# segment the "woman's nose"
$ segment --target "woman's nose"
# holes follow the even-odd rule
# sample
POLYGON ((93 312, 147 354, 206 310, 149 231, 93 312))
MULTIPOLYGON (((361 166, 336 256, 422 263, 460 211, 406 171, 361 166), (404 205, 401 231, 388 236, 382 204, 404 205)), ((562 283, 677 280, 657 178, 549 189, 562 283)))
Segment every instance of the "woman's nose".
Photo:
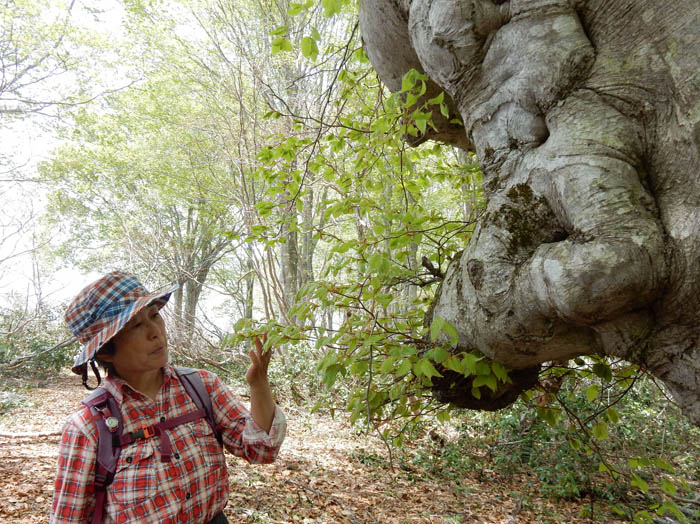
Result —
POLYGON ((148 320, 148 334, 149 338, 157 338, 160 334, 160 330, 158 324, 152 320, 148 320))

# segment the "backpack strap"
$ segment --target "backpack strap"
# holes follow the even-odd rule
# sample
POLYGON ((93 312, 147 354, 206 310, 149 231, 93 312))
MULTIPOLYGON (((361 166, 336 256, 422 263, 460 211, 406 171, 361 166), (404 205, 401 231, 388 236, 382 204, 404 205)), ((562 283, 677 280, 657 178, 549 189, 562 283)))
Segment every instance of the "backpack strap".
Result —
POLYGON ((117 462, 122 448, 114 445, 114 437, 120 438, 123 428, 123 424, 120 409, 112 395, 102 387, 97 387, 82 403, 89 409, 98 429, 98 444, 94 485, 96 496, 96 501, 92 524, 100 524, 103 518, 106 494, 106 490, 113 480, 117 462))
POLYGON ((205 410, 205 416, 219 444, 222 445, 222 434, 218 429, 214 420, 212 402, 202 378, 197 369, 178 367, 173 367, 177 376, 179 377, 185 389, 198 408, 205 410))
POLYGON ((174 368, 176 373, 188 394, 197 406, 197 410, 125 435, 123 433, 123 423, 120 409, 115 399, 104 387, 97 387, 82 403, 89 409, 98 429, 98 445, 94 486, 96 502, 91 524, 102 524, 106 500, 106 489, 113 481, 117 463, 122 447, 140 439, 149 438, 156 435, 160 436, 161 458, 163 462, 169 461, 172 453, 171 444, 165 430, 204 417, 211 427, 219 443, 222 444, 222 436, 214 421, 211 399, 202 379, 196 369, 186 368, 174 368))
POLYGON ((148 426, 144 426, 138 430, 118 437, 113 435, 113 445, 119 447, 124 447, 138 440, 144 440, 156 436, 160 437, 161 462, 170 462, 172 454, 172 446, 166 430, 201 418, 205 418, 206 414, 203 408, 198 409, 174 418, 148 426))

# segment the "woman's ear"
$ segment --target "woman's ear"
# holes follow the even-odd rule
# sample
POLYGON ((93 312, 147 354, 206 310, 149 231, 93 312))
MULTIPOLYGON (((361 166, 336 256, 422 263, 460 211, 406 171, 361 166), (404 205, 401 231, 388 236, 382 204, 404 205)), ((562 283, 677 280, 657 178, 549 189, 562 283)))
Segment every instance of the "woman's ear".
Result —
POLYGON ((106 343, 101 347, 98 350, 95 356, 104 362, 108 362, 112 363, 114 360, 114 356, 116 353, 116 345, 113 337, 106 343))
POLYGON ((114 354, 105 353, 103 354, 98 353, 96 356, 101 360, 105 362, 110 362, 111 364, 114 360, 114 354))

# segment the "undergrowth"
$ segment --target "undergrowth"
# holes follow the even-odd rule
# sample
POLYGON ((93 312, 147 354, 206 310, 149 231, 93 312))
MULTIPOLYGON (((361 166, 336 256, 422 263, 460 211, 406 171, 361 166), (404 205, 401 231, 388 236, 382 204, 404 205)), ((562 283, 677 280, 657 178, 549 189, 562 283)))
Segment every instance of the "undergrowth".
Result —
POLYGON ((613 517, 636 522, 652 522, 661 515, 672 516, 667 522, 700 522, 697 498, 700 491, 700 429, 691 425, 651 379, 640 379, 616 404, 615 424, 609 419, 605 438, 594 438, 583 433, 578 423, 588 417, 597 408, 585 395, 586 383, 564 384, 550 408, 564 413, 553 423, 538 415, 538 397, 520 400, 508 409, 493 413, 465 412, 454 415, 450 424, 427 429, 406 466, 417 465, 436 478, 454 482, 468 475, 487 482, 500 482, 517 487, 524 502, 534 493, 552 500, 570 500, 587 501, 583 516, 598 521, 613 517), (565 416, 567 409, 577 414, 578 420, 565 416))

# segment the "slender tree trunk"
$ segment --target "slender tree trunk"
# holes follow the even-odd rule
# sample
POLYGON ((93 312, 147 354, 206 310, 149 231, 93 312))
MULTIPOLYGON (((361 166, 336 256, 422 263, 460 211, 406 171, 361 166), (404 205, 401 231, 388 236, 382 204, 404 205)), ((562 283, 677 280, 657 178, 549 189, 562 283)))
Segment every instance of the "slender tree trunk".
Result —
POLYGON ((314 233, 313 228, 314 192, 310 188, 304 198, 302 230, 302 251, 300 269, 301 267, 299 283, 301 287, 314 280, 313 259, 315 244, 313 240, 314 233))
POLYGON ((296 231, 293 231, 286 223, 282 229, 282 234, 285 241, 280 244, 281 279, 283 296, 286 308, 290 308, 293 303, 298 289, 298 279, 299 261, 297 241, 298 236, 296 231))
POLYGON ((253 316, 254 296, 254 286, 255 282, 254 273, 254 257, 253 246, 249 243, 246 249, 247 254, 245 270, 246 271, 245 284, 245 295, 244 318, 252 320, 253 316))

